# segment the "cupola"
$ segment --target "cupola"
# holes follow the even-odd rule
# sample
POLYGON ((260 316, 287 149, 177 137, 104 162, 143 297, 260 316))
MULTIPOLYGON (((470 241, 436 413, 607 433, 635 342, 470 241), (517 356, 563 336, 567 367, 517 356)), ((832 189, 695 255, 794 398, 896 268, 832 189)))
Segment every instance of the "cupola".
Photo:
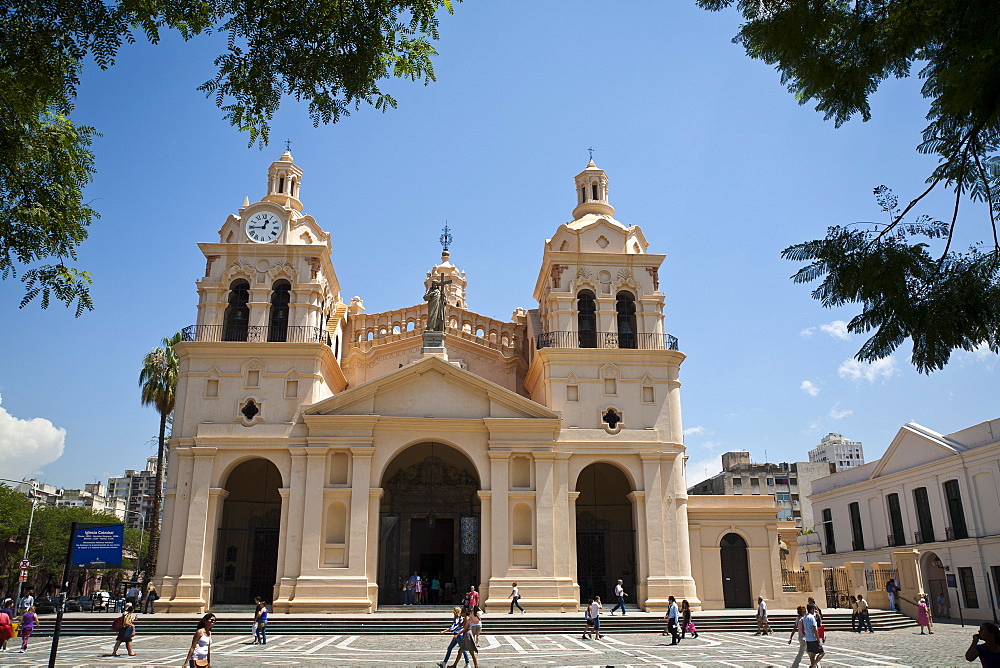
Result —
POLYGON ((295 164, 290 150, 286 150, 278 160, 271 164, 269 170, 267 195, 262 199, 296 211, 301 212, 303 207, 299 198, 300 194, 300 188, 303 170, 295 164))
POLYGON ((608 203, 608 175, 593 162, 592 158, 586 168, 575 177, 577 204, 572 213, 574 219, 578 219, 587 214, 594 214, 602 216, 614 216, 614 208, 608 203))
POLYGON ((445 296, 448 306, 468 309, 466 298, 467 281, 465 272, 458 269, 450 260, 449 246, 452 239, 448 226, 446 225, 440 238, 443 248, 440 264, 435 265, 427 274, 425 282, 425 288, 429 289, 432 280, 440 280, 443 274, 445 281, 451 281, 446 284, 445 296))

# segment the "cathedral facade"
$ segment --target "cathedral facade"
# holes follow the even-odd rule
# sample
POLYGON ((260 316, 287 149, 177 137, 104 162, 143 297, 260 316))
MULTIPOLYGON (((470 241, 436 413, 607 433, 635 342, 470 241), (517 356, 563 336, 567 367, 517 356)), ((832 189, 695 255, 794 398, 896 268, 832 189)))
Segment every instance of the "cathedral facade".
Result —
POLYGON ((534 610, 570 611, 595 594, 610 602, 616 581, 622 579, 631 603, 648 610, 665 610, 668 595, 688 599, 695 608, 750 607, 758 594, 774 601, 782 596, 780 537, 794 547, 794 525, 777 520, 773 498, 687 496, 679 374, 685 356, 664 328, 664 298, 658 273, 666 256, 650 253, 642 229, 616 221, 608 196, 608 175, 591 161, 576 178, 572 221, 558 226, 544 247, 533 298, 538 308, 516 310, 507 322, 468 309, 465 274, 452 263, 447 249, 425 279, 438 332, 428 332, 428 302, 370 314, 357 296, 346 302, 332 262, 330 235, 301 206, 302 171, 287 151, 269 169, 267 195, 227 219, 216 242, 199 244, 207 263, 198 288, 198 319, 175 348, 180 366, 156 583, 163 606, 172 611, 201 612, 216 604, 244 604, 261 595, 279 612, 367 612, 402 602, 402 585, 413 572, 443 582, 440 597, 456 598, 475 585, 487 603, 503 604, 516 580, 524 603, 534 610))

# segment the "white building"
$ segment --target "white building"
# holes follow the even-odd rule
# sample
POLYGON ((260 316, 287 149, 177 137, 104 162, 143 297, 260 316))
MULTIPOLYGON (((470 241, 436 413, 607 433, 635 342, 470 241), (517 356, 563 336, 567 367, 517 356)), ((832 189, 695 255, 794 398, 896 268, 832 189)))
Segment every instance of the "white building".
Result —
POLYGON ((930 602, 945 592, 951 611, 960 601, 966 618, 993 618, 1000 576, 1000 419, 994 419, 945 436, 915 423, 907 423, 899 431, 881 459, 814 481, 811 499, 818 520, 817 531, 822 542, 822 554, 816 556, 827 566, 839 566, 849 562, 896 565, 905 597, 914 599, 920 593, 926 593, 930 602), (954 579, 955 588, 948 588, 947 579, 954 579))
POLYGON ((809 452, 809 461, 814 463, 827 462, 835 464, 837 472, 865 464, 861 442, 850 441, 838 433, 830 433, 822 438, 819 446, 809 452))

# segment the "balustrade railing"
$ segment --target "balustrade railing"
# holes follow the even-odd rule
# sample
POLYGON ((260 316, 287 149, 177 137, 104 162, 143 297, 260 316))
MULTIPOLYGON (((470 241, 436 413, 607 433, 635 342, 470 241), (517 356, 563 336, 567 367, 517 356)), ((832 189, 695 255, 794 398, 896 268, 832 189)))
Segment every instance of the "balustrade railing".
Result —
POLYGON ((217 342, 243 342, 254 343, 277 342, 300 343, 323 343, 330 344, 329 335, 319 327, 303 326, 273 326, 209 325, 192 325, 182 329, 182 341, 217 342))
POLYGON ((647 350, 678 350, 679 343, 677 338, 669 334, 644 333, 640 334, 609 332, 587 332, 558 331, 541 333, 536 338, 536 349, 549 347, 558 348, 632 349, 647 350))

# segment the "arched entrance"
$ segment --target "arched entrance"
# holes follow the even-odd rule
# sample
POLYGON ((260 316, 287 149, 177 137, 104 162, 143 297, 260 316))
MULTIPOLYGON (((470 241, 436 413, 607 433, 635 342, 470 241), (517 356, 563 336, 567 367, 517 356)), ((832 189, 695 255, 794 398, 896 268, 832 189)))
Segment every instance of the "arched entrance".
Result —
POLYGON ((257 458, 242 462, 230 472, 224 487, 229 494, 223 502, 222 517, 217 534, 215 564, 213 575, 213 604, 251 604, 256 595, 271 601, 276 580, 281 503, 279 492, 282 483, 280 473, 274 464, 267 459, 257 458))
POLYGON ((606 602, 616 602, 614 590, 617 579, 622 579, 624 588, 631 598, 627 602, 637 603, 636 582, 637 576, 635 539, 632 502, 627 498, 633 489, 622 471, 611 464, 595 463, 584 468, 577 481, 576 489, 580 492, 576 502, 577 579, 582 602, 596 595, 606 602))
POLYGON ((465 455, 454 448, 438 443, 419 443, 408 448, 396 456, 385 469, 381 484, 384 491, 380 507, 380 529, 378 578, 380 606, 403 604, 402 588, 405 581, 415 571, 427 580, 437 577, 442 585, 440 604, 460 601, 460 593, 468 590, 469 585, 479 586, 480 506, 478 495, 480 484, 475 467, 465 455))
POLYGON ((726 608, 743 608, 752 607, 749 566, 747 549, 747 545, 742 536, 734 533, 728 533, 720 540, 720 548, 721 568, 724 602, 726 608))
POLYGON ((938 555, 933 552, 926 552, 921 557, 921 570, 924 580, 923 590, 927 596, 927 603, 932 609, 933 614, 943 617, 950 616, 950 593, 947 587, 946 573, 944 565, 938 555), (943 596, 944 603, 943 610, 938 597, 943 596))

